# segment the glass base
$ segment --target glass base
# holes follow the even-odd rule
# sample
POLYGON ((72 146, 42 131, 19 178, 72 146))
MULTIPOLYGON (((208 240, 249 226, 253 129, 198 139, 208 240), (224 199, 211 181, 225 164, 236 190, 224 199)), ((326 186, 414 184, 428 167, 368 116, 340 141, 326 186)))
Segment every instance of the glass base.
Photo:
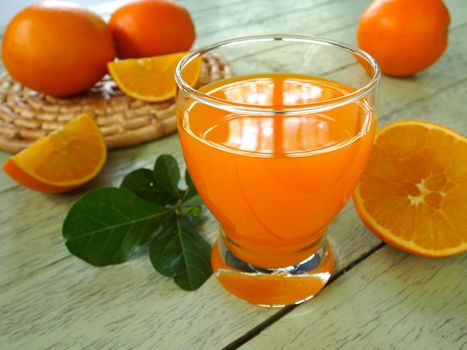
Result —
POLYGON ((297 265, 281 268, 267 269, 254 266, 241 260, 225 247, 223 240, 220 236, 212 249, 211 258, 211 265, 216 276, 225 289, 240 298, 257 305, 267 307, 282 307, 288 305, 301 303, 314 297, 325 285, 329 279, 333 270, 333 257, 328 243, 325 239, 320 249, 314 254, 297 265))

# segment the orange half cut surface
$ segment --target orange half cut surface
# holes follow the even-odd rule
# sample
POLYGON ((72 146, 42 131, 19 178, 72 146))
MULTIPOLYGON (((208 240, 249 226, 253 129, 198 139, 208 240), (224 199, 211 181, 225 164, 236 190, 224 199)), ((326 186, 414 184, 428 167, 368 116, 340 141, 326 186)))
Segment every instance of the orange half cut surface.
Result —
POLYGON ((386 243, 413 254, 429 257, 443 257, 465 252, 467 248, 467 139, 464 135, 443 126, 422 121, 400 121, 388 125, 378 131, 368 165, 353 196, 354 204, 359 215, 368 228, 386 243))

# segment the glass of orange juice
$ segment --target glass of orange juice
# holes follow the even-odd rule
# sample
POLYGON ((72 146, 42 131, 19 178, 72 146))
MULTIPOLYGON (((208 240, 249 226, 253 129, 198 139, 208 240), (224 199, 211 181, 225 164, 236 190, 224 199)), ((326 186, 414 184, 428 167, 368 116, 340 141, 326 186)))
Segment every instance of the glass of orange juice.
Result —
POLYGON ((326 229, 352 194, 369 158, 377 122, 375 102, 380 74, 376 61, 364 52, 336 42, 315 37, 288 35, 267 35, 228 40, 190 53, 180 62, 176 70, 177 92, 177 123, 183 154, 192 179, 205 203, 220 225, 220 234, 212 250, 211 263, 214 273, 225 288, 233 294, 252 303, 264 306, 280 306, 299 303, 311 298, 326 284, 333 270, 332 250, 326 240, 326 229), (233 73, 232 77, 214 82, 199 88, 192 87, 184 79, 184 73, 201 60, 209 60, 220 57, 227 62, 233 73))

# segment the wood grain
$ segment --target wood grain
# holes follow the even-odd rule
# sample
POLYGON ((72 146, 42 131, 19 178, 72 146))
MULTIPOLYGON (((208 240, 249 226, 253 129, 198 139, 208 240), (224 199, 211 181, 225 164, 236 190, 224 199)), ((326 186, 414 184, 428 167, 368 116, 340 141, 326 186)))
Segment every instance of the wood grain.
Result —
POLYGON ((39 273, 0 289, 1 306, 0 341, 4 349, 130 349, 214 349, 228 341, 229 335, 253 326, 256 320, 267 317, 271 310, 259 308, 240 302, 222 291, 220 285, 212 278, 200 289, 191 293, 184 292, 174 285, 172 281, 157 274, 145 256, 122 265, 99 269, 93 269, 71 256, 43 269, 39 273))
MULTIPOLYGON (((154 349, 218 349, 230 343, 277 312, 273 310, 258 308, 245 303, 224 292, 215 279, 211 278, 200 290, 190 293, 181 291, 168 279, 154 272, 145 253, 124 265, 96 269, 69 255, 61 238, 60 227, 67 210, 80 195, 94 188, 119 184, 124 173, 141 166, 151 167, 158 154, 172 153, 182 165, 177 135, 156 142, 112 152, 101 176, 75 193, 58 196, 42 195, 19 187, 0 173, 0 323, 0 349, 154 349)), ((337 348, 346 340, 333 328, 338 324, 349 337, 347 348, 371 348, 371 341, 386 339, 386 332, 394 326, 390 334, 395 340, 379 346, 385 348, 414 344, 426 349, 457 348, 466 343, 465 326, 459 316, 465 313, 465 257, 436 261, 408 257, 389 248, 383 248, 369 258, 363 259, 381 243, 365 229, 349 203, 329 229, 329 238, 334 247, 338 271, 361 259, 360 263, 335 281, 315 300, 297 308, 279 322, 245 345, 252 349, 275 348, 269 340, 272 335, 277 344, 285 344, 279 334, 296 348, 337 348), (328 328, 319 339, 307 326, 325 318, 328 328), (325 310, 339 311, 343 307, 340 319, 325 310), (289 336, 281 328, 289 330, 294 337, 289 336), (444 312, 450 317, 435 317, 444 312), (301 317, 301 322, 288 321, 301 317), (346 307, 350 295, 353 301, 346 307), (324 336, 336 332, 336 337, 324 336), (372 280, 365 289, 361 286, 372 280)), ((184 1, 192 11, 198 31, 197 46, 236 36, 276 32, 293 32, 305 34, 320 34, 349 43, 354 43, 354 28, 360 14, 370 0, 258 1, 233 0, 223 1, 184 1)), ((453 20, 449 48, 441 60, 427 71, 411 79, 382 78, 380 116, 381 124, 404 118, 424 119, 441 123, 465 133, 467 129, 465 113, 467 43, 467 5, 464 0, 449 0, 453 20)), ((211 242, 217 234, 216 223, 211 217, 204 227, 204 234, 211 242)), ((10 155, 0 152, 0 163, 10 155)), ((335 74, 346 74, 344 69, 335 74)))
POLYGON ((464 349, 467 345, 466 321, 467 309, 467 254, 441 260, 432 260, 411 256, 386 246, 375 253, 331 284, 321 293, 317 302, 303 304, 241 347, 242 350, 255 349, 362 349, 464 349))

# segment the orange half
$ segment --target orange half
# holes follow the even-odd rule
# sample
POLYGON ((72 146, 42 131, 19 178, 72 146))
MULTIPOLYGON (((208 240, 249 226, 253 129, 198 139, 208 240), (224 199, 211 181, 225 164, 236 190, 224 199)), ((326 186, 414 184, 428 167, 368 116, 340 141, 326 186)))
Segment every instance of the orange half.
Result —
POLYGON ((56 131, 34 143, 26 149, 8 159, 3 166, 4 171, 14 180, 23 186, 41 192, 64 192, 77 188, 94 178, 101 170, 106 160, 107 152, 104 139, 97 125, 89 114, 83 114, 56 131))
POLYGON ((429 257, 443 257, 461 253, 467 251, 467 139, 464 135, 443 126, 422 121, 401 121, 390 124, 378 131, 368 166, 353 196, 354 203, 360 217, 370 230, 387 243, 412 254, 429 257))
MULTIPOLYGON (((174 76, 176 67, 179 62, 187 53, 184 52, 167 55, 136 59, 131 59, 109 62, 108 67, 110 74, 121 90, 126 94, 134 98, 149 102, 159 102, 174 98, 176 91, 176 84, 174 76)), ((183 71, 183 77, 186 82, 192 86, 196 84, 199 78, 201 70, 201 59, 197 58, 188 65, 183 71)))

